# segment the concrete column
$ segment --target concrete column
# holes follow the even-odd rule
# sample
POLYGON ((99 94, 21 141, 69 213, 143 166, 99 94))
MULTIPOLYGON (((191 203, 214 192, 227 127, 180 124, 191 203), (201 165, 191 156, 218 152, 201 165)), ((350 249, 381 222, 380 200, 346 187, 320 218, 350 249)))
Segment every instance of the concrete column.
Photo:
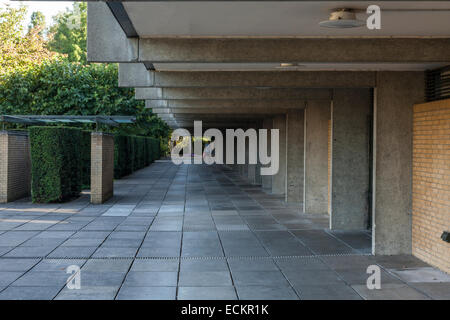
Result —
POLYGON ((331 116, 331 101, 321 100, 315 101, 308 101, 305 113, 305 186, 304 208, 306 213, 319 214, 324 214, 328 213, 328 123, 331 116))
MULTIPOLYGON (((268 118, 263 120, 263 129, 267 129, 267 136, 268 140, 267 143, 267 152, 270 157, 271 148, 270 129, 272 129, 273 124, 273 120, 272 118, 268 118)), ((268 175, 263 175, 265 176, 261 176, 261 180, 262 188, 266 190, 271 190, 272 188, 272 176, 268 175)))
POLYGON ((112 135, 100 132, 93 132, 91 135, 91 203, 96 204, 101 204, 113 196, 114 159, 114 138, 112 135))
POLYGON ((286 149, 287 153, 287 161, 286 170, 287 174, 286 195, 286 202, 302 203, 304 196, 304 140, 305 126, 304 109, 300 110, 289 110, 287 117, 286 139, 287 141, 286 149))
POLYGON ((374 254, 386 255, 399 254, 410 254, 412 238, 411 232, 412 224, 411 212, 412 206, 412 143, 413 104, 423 102, 424 98, 424 72, 379 72, 375 94, 374 135, 374 165, 373 172, 374 182, 372 243, 374 254))
POLYGON ((279 129, 279 168, 278 173, 272 176, 272 193, 280 195, 285 193, 286 185, 286 115, 278 115, 273 118, 273 129, 279 129))
POLYGON ((16 200, 30 195, 31 187, 31 172, 30 149, 28 133, 19 131, 0 131, 0 203, 4 203, 16 200))
POLYGON ((249 158, 249 147, 247 141, 245 144, 245 163, 241 165, 242 167, 242 174, 241 174, 244 179, 248 180, 249 170, 249 166, 248 162, 249 158))
POLYGON ((331 217, 330 225, 331 229, 350 230, 358 230, 367 229, 368 225, 369 187, 369 137, 370 131, 369 123, 372 111, 372 98, 370 89, 335 89, 332 108, 332 175, 331 198, 331 217))

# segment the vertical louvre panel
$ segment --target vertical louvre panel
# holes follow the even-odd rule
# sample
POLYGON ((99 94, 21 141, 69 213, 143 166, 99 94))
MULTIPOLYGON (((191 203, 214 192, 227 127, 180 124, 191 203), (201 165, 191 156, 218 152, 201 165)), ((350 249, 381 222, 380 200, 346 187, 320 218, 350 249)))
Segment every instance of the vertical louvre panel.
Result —
POLYGON ((427 101, 434 101, 439 100, 446 99, 450 98, 450 66, 434 70, 427 71, 426 76, 426 97, 427 101))

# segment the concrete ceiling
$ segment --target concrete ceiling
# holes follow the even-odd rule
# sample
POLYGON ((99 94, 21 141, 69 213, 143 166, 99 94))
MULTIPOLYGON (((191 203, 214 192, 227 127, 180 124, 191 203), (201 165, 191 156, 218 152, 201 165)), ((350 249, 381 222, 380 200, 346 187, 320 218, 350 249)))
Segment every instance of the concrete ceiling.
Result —
POLYGON ((450 1, 313 1, 219 1, 151 2, 124 2, 124 6, 139 36, 144 38, 149 37, 392 37, 450 37, 450 1), (357 14, 358 19, 365 20, 368 15, 364 12, 368 6, 375 4, 379 5, 382 11, 381 20, 382 26, 381 30, 370 30, 365 27, 346 29, 334 29, 319 27, 318 22, 328 19, 329 13, 333 9, 342 7, 363 10, 357 14))

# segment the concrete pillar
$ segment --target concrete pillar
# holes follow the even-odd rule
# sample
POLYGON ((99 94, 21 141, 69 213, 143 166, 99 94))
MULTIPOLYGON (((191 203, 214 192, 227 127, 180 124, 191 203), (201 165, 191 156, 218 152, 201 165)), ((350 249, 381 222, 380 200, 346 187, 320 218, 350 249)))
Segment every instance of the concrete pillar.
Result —
POLYGON ((93 132, 91 135, 91 203, 96 204, 101 204, 113 196, 114 159, 114 136, 109 134, 100 132, 93 132))
POLYGON ((358 230, 367 229, 368 225, 369 187, 369 150, 370 146, 369 139, 369 134, 372 109, 372 97, 370 89, 335 89, 332 107, 332 175, 331 198, 331 215, 330 228, 344 230, 358 230))
POLYGON ((248 164, 247 167, 247 177, 250 184, 256 184, 256 164, 248 164))
POLYGON ((286 193, 286 202, 302 203, 304 196, 304 140, 305 126, 304 109, 301 110, 290 110, 287 114, 286 138, 287 142, 286 150, 287 152, 286 170, 287 174, 286 193))
POLYGON ((412 206, 412 140, 413 104, 424 101, 424 72, 378 72, 377 85, 375 92, 374 135, 374 161, 373 172, 374 182, 372 243, 374 254, 386 255, 399 254, 411 254, 411 234, 412 222, 411 214, 412 206))
POLYGON ((30 195, 31 189, 31 172, 30 149, 28 133, 19 131, 0 131, 0 203, 4 203, 16 200, 30 195))
MULTIPOLYGON (((271 147, 271 141, 270 137, 271 137, 270 129, 272 129, 273 123, 273 119, 271 118, 266 118, 268 119, 264 119, 262 127, 263 129, 267 129, 267 152, 270 157, 271 147)), ((272 186, 272 176, 268 175, 263 175, 265 176, 261 176, 261 180, 262 188, 266 190, 270 190, 271 192, 272 186)))
POLYGON ((286 115, 278 115, 273 118, 273 129, 279 129, 279 168, 278 173, 272 176, 272 193, 280 195, 285 193, 286 185, 286 115))
POLYGON ((319 214, 324 214, 328 213, 328 123, 331 116, 331 101, 321 100, 315 101, 308 101, 305 113, 305 188, 304 207, 306 213, 319 214))
POLYGON ((245 147, 245 163, 241 165, 242 167, 242 174, 241 172, 242 177, 246 180, 248 180, 249 170, 249 166, 248 162, 249 158, 249 148, 248 143, 246 140, 245 147))

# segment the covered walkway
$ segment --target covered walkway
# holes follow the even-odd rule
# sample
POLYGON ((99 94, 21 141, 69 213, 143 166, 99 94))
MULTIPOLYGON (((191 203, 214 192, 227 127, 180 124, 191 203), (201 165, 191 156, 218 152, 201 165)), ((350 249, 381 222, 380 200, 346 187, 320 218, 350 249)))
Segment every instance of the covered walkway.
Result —
POLYGON ((328 215, 305 215, 294 205, 284 202, 284 197, 265 193, 259 186, 249 184, 233 171, 223 166, 189 165, 174 166, 170 161, 159 161, 115 183, 115 196, 103 205, 91 205, 87 194, 72 202, 61 204, 37 205, 25 200, 2 205, 0 211, 0 299, 381 299, 450 299, 450 277, 412 256, 371 256, 371 236, 368 232, 330 231, 328 215), (65 286, 68 275, 65 268, 73 264, 81 268, 81 289, 70 290, 65 286), (381 290, 369 290, 366 285, 368 265, 381 266, 381 290))

